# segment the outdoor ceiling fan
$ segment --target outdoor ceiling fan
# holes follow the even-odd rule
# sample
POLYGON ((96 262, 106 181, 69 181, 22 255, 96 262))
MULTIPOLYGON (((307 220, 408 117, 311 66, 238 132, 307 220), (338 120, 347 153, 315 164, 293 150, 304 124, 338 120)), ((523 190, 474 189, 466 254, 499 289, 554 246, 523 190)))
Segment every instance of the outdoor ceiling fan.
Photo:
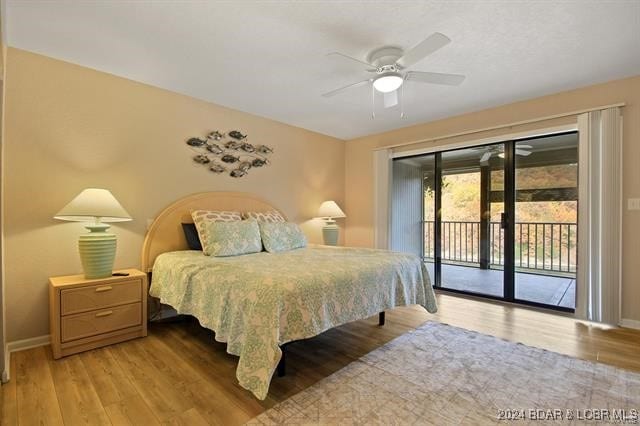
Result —
POLYGON ((386 46, 371 51, 365 61, 360 60, 338 52, 334 52, 327 54, 342 57, 366 67, 364 70, 376 76, 324 93, 323 97, 331 97, 348 90, 370 84, 372 85, 372 108, 375 98, 375 91, 381 92, 384 96, 384 108, 393 107, 399 103, 398 90, 401 89, 401 97, 404 90, 404 82, 409 81, 441 85, 458 86, 465 80, 465 75, 415 71, 407 71, 407 69, 451 42, 447 36, 436 32, 428 37, 410 50, 406 51, 398 47, 386 46))
MULTIPOLYGON (((496 146, 492 146, 487 148, 478 148, 486 151, 483 154, 480 159, 480 163, 487 163, 490 158, 495 154, 501 158, 506 158, 502 147, 496 146)), ((516 155, 524 156, 528 156, 532 153, 526 149, 533 149, 533 147, 529 145, 518 145, 515 151, 516 155)))

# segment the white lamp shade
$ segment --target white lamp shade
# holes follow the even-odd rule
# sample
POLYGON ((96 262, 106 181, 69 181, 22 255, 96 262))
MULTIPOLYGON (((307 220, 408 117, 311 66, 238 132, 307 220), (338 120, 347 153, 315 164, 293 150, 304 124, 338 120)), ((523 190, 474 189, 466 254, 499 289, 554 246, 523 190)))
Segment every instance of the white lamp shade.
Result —
POLYGON ((57 213, 54 217, 56 219, 70 221, 92 221, 98 218, 102 222, 119 222, 133 220, 129 214, 109 191, 105 189, 89 188, 83 191, 57 213))
POLYGON ((318 217, 335 218, 345 218, 346 216, 345 214, 335 202, 330 200, 331 201, 326 201, 322 203, 318 211, 318 217))

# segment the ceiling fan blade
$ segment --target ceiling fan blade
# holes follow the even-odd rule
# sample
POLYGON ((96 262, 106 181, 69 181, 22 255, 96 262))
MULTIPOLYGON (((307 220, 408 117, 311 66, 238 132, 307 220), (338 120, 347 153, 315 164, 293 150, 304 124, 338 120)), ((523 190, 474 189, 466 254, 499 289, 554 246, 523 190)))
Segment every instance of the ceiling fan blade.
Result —
POLYGON ((464 75, 452 74, 425 72, 412 71, 407 73, 406 80, 427 83, 442 85, 446 85, 455 86, 460 85, 464 81, 466 77, 464 75))
POLYGON ((389 108, 397 105, 398 103, 398 97, 397 90, 393 91, 384 93, 383 102, 385 108, 389 108))
POLYGON ((443 34, 436 32, 428 37, 403 55, 397 62, 402 68, 407 68, 433 53, 451 42, 449 38, 443 34))
POLYGON ((376 67, 373 65, 361 60, 352 57, 338 52, 331 52, 326 55, 329 56, 338 56, 349 60, 358 63, 367 67, 366 71, 371 72, 376 72, 376 67))
POLYGON ((484 163, 488 161, 490 158, 492 154, 491 152, 485 152, 482 156, 480 160, 480 163, 484 163))
POLYGON ((516 149, 515 152, 518 155, 524 156, 528 156, 532 153, 529 151, 518 149, 516 149))
POLYGON ((322 94, 323 97, 331 97, 349 89, 359 87, 369 83, 372 79, 368 79, 362 81, 345 86, 331 91, 326 93, 322 94))
POLYGON ((530 145, 523 145, 519 143, 517 145, 516 143, 516 148, 521 149, 519 148, 526 149, 532 149, 534 148, 530 145))

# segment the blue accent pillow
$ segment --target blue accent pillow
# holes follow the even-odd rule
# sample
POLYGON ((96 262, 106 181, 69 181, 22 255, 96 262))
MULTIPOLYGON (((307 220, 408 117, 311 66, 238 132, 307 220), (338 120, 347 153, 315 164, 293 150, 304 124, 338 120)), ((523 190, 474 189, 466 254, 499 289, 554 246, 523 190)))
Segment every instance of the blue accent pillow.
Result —
POLYGON ((195 250, 202 251, 202 246, 197 230, 195 223, 182 223, 182 226, 186 241, 190 250, 195 250))

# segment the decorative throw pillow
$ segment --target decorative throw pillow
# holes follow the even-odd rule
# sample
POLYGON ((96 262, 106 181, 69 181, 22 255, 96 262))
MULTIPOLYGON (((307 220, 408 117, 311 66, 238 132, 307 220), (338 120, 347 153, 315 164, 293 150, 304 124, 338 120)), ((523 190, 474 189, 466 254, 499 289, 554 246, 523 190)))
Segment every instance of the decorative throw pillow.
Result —
POLYGON ((279 222, 275 223, 263 222, 259 222, 260 232, 265 250, 271 253, 286 251, 298 248, 302 248, 307 246, 307 239, 297 224, 288 222, 279 222))
POLYGON ((277 223, 282 222, 286 222, 285 218, 276 210, 271 210, 266 212, 246 212, 242 213, 243 219, 254 219, 260 222, 277 223))
POLYGON ((203 251, 205 255, 212 256, 232 256, 259 252, 263 249, 258 224, 256 220, 242 220, 244 221, 222 222, 208 222, 206 226, 207 230, 207 240, 203 242, 203 251))
POLYGON ((187 244, 190 250, 197 250, 202 251, 202 246, 196 227, 194 223, 182 223, 183 230, 187 244))
POLYGON ((240 211, 222 211, 200 210, 192 210, 191 214, 195 225, 202 245, 208 240, 207 229, 207 224, 211 222, 222 222, 241 221, 242 219, 240 211))

